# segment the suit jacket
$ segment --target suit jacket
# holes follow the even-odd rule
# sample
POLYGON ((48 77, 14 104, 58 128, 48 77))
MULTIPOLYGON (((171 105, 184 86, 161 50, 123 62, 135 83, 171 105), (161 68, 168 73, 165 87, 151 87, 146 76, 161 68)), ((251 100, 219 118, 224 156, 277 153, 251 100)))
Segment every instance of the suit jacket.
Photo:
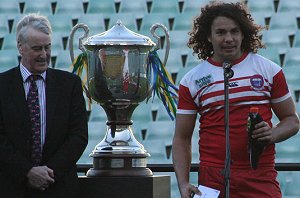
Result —
POLYGON ((55 179, 55 183, 44 192, 27 188, 27 180, 26 175, 33 166, 30 159, 31 147, 31 133, 29 117, 25 96, 22 79, 19 66, 14 68, 1 74, 0 75, 0 197, 17 198, 21 198, 27 193, 27 197, 49 197, 54 198, 77 197, 79 190, 76 163, 82 154, 87 144, 88 137, 87 130, 87 117, 84 98, 83 98, 81 82, 79 77, 67 72, 48 68, 46 76, 46 134, 45 143, 43 149, 41 165, 45 165, 54 170, 55 179))

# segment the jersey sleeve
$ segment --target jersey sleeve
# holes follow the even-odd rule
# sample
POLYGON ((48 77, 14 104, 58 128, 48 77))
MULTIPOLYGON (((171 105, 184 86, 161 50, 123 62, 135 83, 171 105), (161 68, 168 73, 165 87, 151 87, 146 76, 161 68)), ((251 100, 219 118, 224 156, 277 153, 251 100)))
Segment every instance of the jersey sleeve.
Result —
POLYGON ((282 70, 280 70, 273 78, 273 84, 271 94, 271 99, 272 103, 276 103, 281 102, 290 97, 291 94, 290 94, 286 80, 284 74, 282 70))
POLYGON ((178 106, 177 110, 177 114, 197 114, 197 107, 191 95, 190 91, 188 87, 181 84, 180 83, 179 89, 178 96, 179 94, 178 106))

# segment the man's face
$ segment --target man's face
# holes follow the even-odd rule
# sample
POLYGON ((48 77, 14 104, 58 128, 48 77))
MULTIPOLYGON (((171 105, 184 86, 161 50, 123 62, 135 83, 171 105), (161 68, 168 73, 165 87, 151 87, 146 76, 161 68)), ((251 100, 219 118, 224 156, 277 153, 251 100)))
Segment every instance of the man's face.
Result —
POLYGON ((29 40, 18 43, 18 46, 19 52, 22 58, 21 59, 21 63, 32 73, 38 74, 42 73, 47 69, 50 62, 51 54, 51 36, 39 31, 32 28, 28 28, 28 39, 29 40))
POLYGON ((237 59, 241 57, 242 53, 241 48, 241 44, 244 37, 242 33, 239 25, 233 20, 229 18, 221 16, 217 16, 214 20, 211 27, 211 35, 208 39, 211 43, 213 47, 214 55, 213 53, 212 59, 217 62, 230 61, 236 60, 237 59))

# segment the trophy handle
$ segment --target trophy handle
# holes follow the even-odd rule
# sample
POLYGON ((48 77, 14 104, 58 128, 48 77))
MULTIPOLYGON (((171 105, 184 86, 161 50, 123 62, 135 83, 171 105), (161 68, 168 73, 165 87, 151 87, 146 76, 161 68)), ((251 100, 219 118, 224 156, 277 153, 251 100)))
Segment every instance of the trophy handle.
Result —
POLYGON ((79 49, 83 52, 84 52, 84 48, 82 42, 83 39, 87 38, 89 31, 89 27, 86 25, 82 23, 78 23, 80 24, 77 24, 72 28, 69 39, 69 45, 70 55, 72 63, 73 63, 74 59, 74 52, 73 41, 75 32, 80 28, 82 28, 84 31, 84 36, 83 34, 80 38, 79 36, 79 49))
MULTIPOLYGON (((74 49, 73 45, 74 35, 76 31, 80 28, 82 28, 84 31, 84 36, 83 34, 80 38, 79 36, 79 49, 83 52, 84 52, 84 48, 82 42, 83 39, 87 38, 89 31, 89 30, 88 26, 82 23, 78 23, 80 24, 77 24, 72 28, 69 39, 69 43, 70 57, 73 64, 74 60, 74 49)), ((82 83, 84 91, 86 94, 89 100, 88 105, 88 112, 91 112, 91 106, 92 100, 89 92, 87 87, 82 83)))
POLYGON ((156 29, 160 27, 161 28, 162 28, 165 34, 166 40, 166 47, 164 59, 163 64, 166 65, 169 53, 170 47, 170 38, 168 30, 164 25, 159 23, 156 23, 152 25, 150 29, 151 33, 153 36, 153 37, 157 39, 157 41, 156 45, 155 50, 157 50, 161 48, 161 40, 160 36, 159 36, 155 33, 156 29))

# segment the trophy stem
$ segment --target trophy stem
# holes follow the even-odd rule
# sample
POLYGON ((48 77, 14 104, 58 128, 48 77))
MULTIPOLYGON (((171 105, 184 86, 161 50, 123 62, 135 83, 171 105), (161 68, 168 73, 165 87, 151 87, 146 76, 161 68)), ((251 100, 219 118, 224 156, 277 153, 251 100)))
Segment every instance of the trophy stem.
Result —
POLYGON ((150 157, 150 154, 145 150, 143 145, 138 142, 134 136, 131 127, 133 123, 130 119, 133 111, 137 105, 136 104, 132 105, 133 104, 126 106, 126 108, 122 108, 122 105, 117 107, 108 105, 103 106, 107 114, 108 119, 107 124, 107 130, 104 139, 98 144, 90 155, 93 159, 93 167, 87 173, 87 177, 112 176, 152 176, 153 174, 151 170, 147 166, 147 157, 150 157))

